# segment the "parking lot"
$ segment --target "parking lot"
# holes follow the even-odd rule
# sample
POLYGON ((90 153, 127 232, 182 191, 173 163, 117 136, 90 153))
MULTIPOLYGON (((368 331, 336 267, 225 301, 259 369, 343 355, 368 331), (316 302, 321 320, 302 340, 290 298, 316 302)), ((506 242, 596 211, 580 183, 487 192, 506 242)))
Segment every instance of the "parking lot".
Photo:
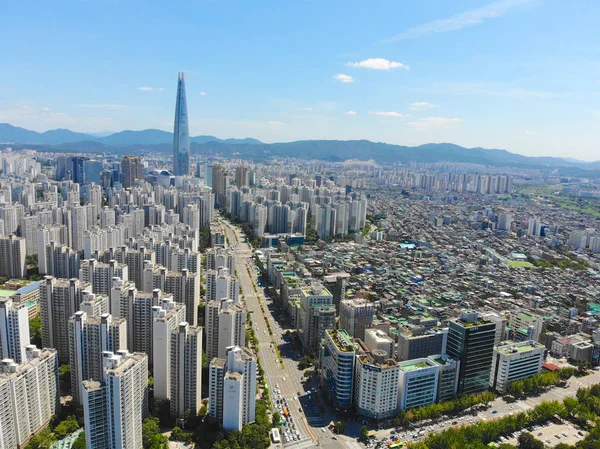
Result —
MULTIPOLYGON (((587 432, 584 431, 577 428, 571 424, 558 424, 550 423, 543 426, 536 426, 529 431, 535 438, 544 442, 546 446, 552 447, 560 443, 567 443, 565 444, 573 445, 584 438, 587 432)), ((516 445, 520 432, 516 432, 509 438, 502 438, 498 443, 506 443, 516 445)))

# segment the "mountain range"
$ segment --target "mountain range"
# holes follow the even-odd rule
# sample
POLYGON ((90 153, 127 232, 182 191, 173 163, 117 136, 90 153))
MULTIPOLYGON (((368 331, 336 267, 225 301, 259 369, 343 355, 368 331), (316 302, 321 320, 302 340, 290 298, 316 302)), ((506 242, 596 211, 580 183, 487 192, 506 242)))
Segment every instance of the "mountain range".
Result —
MULTIPOLYGON (((334 140, 310 140, 267 144, 253 138, 239 139, 220 139, 213 136, 190 137, 192 154, 235 156, 256 160, 265 160, 275 157, 290 157, 325 160, 334 162, 352 159, 366 160, 373 159, 380 163, 444 162, 472 163, 495 166, 507 166, 550 170, 559 175, 571 176, 600 177, 600 161, 592 162, 585 162, 572 159, 551 157, 528 157, 501 149, 466 148, 450 143, 431 143, 413 147, 361 140, 344 141, 334 140)), ((169 154, 172 150, 173 134, 162 130, 150 129, 139 131, 124 131, 102 136, 74 132, 67 129, 58 129, 39 133, 0 122, 0 143, 5 143, 17 148, 26 146, 41 151, 133 153, 146 150, 169 154)))

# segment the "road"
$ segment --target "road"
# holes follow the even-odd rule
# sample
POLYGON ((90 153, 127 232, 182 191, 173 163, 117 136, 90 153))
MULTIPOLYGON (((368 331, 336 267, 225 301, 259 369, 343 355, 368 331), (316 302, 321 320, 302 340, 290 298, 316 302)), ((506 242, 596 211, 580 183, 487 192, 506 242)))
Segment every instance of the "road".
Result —
MULTIPOLYGON (((551 389, 536 397, 532 397, 514 402, 506 402, 504 398, 500 397, 493 401, 488 409, 478 412, 476 417, 473 417, 466 412, 463 416, 442 421, 433 425, 418 425, 413 429, 407 432, 399 432, 397 435, 401 441, 418 441, 421 437, 415 438, 412 436, 421 431, 425 431, 425 435, 432 432, 440 432, 451 427, 470 423, 471 421, 484 420, 491 420, 500 418, 504 416, 528 410, 538 405, 543 401, 551 401, 556 400, 561 402, 567 397, 574 397, 578 389, 582 387, 588 387, 594 384, 600 383, 600 372, 596 371, 592 371, 589 375, 578 378, 574 377, 570 379, 566 388, 556 387, 551 389)), ((377 439, 389 438, 393 429, 388 429, 377 432, 377 439)))
POLYGON ((304 393, 301 376, 294 361, 289 359, 283 359, 283 365, 279 360, 275 347, 284 346, 283 331, 269 312, 267 300, 257 284, 257 268, 253 258, 253 251, 240 230, 223 219, 219 220, 229 243, 236 255, 236 272, 248 310, 251 314, 255 333, 259 341, 258 350, 261 365, 265 373, 265 377, 273 403, 278 396, 274 391, 279 390, 282 397, 287 400, 289 410, 300 436, 300 440, 286 443, 285 448, 298 449, 313 447, 318 444, 318 438, 306 422, 304 415, 299 409, 298 392, 304 393), (271 328, 272 336, 268 333, 267 320, 271 328))

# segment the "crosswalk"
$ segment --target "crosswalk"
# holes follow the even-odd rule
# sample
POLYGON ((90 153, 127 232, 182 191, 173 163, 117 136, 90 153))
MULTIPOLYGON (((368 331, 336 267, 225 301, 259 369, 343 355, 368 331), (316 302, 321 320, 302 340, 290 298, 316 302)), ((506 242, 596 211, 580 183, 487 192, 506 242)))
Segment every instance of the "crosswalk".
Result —
POLYGON ((310 448, 314 447, 314 443, 312 439, 309 438, 305 438, 301 440, 285 443, 284 446, 287 449, 299 449, 310 448))

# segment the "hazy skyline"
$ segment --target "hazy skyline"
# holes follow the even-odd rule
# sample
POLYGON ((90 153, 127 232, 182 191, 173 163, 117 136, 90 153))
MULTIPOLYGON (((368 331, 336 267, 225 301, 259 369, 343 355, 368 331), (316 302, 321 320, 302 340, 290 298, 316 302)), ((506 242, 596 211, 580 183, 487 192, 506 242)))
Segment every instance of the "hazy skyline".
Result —
POLYGON ((190 134, 230 138, 254 137, 265 142, 317 139, 366 139, 406 145, 448 141, 467 147, 501 148, 531 156, 559 156, 590 160, 600 159, 600 35, 597 31, 600 2, 537 0, 382 1, 321 1, 285 2, 181 1, 176 6, 164 1, 87 1, 21 2, 9 0, 0 6, 3 23, 0 38, 6 44, 0 66, 0 121, 38 131, 61 128, 90 133, 155 128, 172 131, 176 72, 185 71, 190 134))

